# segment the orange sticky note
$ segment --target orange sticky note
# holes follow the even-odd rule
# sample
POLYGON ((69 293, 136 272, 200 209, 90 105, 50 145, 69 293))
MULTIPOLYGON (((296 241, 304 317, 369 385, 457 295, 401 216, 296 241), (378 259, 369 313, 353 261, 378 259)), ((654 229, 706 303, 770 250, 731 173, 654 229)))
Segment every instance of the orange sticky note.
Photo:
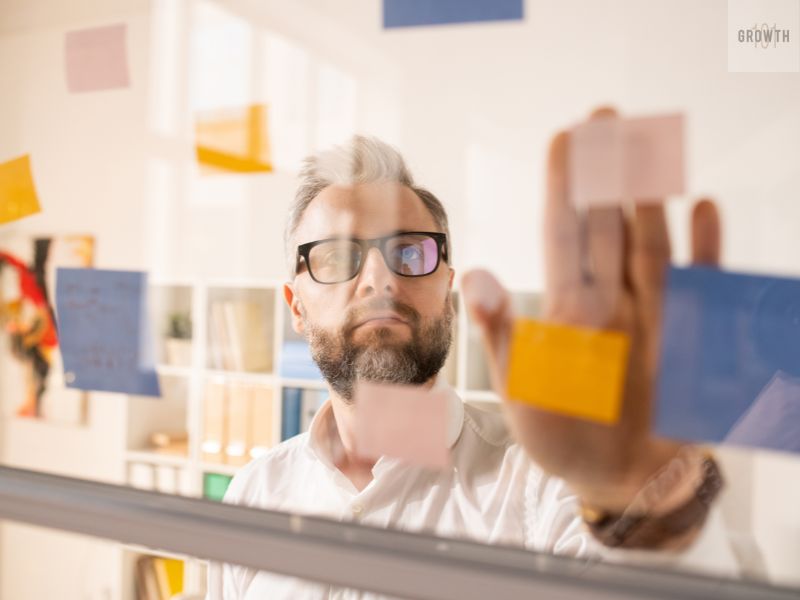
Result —
POLYGON ((449 451, 447 443, 448 390, 428 390, 415 386, 394 385, 360 382, 355 390, 355 452, 362 457, 376 459, 384 455, 420 466, 436 469, 445 468, 449 463, 449 451))
POLYGON ((209 112, 199 116, 195 124, 197 161, 205 171, 245 173, 272 171, 267 123, 267 107, 263 105, 252 105, 248 107, 209 112))
POLYGON ((26 155, 0 164, 0 224, 11 222, 41 211, 30 166, 30 157, 26 155))
POLYGON ((514 325, 507 384, 507 391, 509 398, 549 411, 606 424, 616 423, 619 418, 629 350, 629 339, 627 335, 617 332, 544 323, 520 318, 514 325))

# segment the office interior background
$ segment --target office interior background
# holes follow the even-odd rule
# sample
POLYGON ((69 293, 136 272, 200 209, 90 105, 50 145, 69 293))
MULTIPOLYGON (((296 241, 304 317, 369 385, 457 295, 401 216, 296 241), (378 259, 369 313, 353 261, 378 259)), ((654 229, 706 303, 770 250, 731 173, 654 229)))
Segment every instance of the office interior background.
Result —
MULTIPOLYGON (((375 0, 55 0, 1 0, 0 21, 0 163, 28 154, 42 212, 0 226, 0 249, 32 262, 35 238, 53 239, 53 263, 145 272, 162 398, 67 389, 56 360, 39 415, 24 415, 27 367, 12 356, 10 336, 0 335, 0 462, 9 466, 218 500, 229 478, 251 457, 305 427, 326 392, 289 322, 281 287, 287 276, 282 234, 303 157, 360 133, 377 136, 401 150, 418 182, 435 192, 450 213, 455 271, 489 267, 512 292, 520 311, 535 315, 543 287, 541 231, 546 152, 551 135, 584 119, 593 108, 610 105, 629 116, 680 113, 685 116, 686 194, 666 201, 676 265, 687 264, 691 200, 708 196, 718 201, 724 225, 722 265, 730 271, 800 278, 800 72, 732 72, 729 60, 729 1, 525 0, 522 19, 385 28, 382 2, 375 0), (120 25, 126 77, 111 89, 77 92, 70 85, 66 39, 71 32, 120 25), (213 123, 245 119, 263 132, 264 170, 230 174, 198 161, 198 138, 215 133, 213 123), (213 452, 212 436, 248 439, 244 454, 213 452)), ((0 526, 0 598, 132 599, 153 559, 180 579, 183 593, 203 594, 206 572, 203 561, 3 520, 0 526)), ((745 566, 743 577, 785 586, 800 586, 800 457, 795 453, 723 445, 718 450, 729 482, 720 504, 732 545, 745 566)), ((456 288, 457 334, 445 375, 466 401, 494 402, 479 334, 466 315, 456 288)), ((2 269, 5 298, 14 293, 14 272, 2 269)))

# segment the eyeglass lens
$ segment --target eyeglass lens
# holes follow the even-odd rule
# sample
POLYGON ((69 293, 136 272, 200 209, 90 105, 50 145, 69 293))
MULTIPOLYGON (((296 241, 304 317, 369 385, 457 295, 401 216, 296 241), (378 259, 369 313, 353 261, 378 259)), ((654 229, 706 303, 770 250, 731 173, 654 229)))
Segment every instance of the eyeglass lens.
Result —
MULTIPOLYGON (((418 234, 399 234, 386 240, 382 248, 383 257, 388 267, 397 274, 407 276, 420 276, 432 273, 437 268, 439 248, 436 240, 430 236, 418 234)), ((322 283, 334 283, 348 280, 354 277, 359 270, 363 259, 362 245, 355 241, 343 239, 326 241, 311 248, 308 256, 309 268, 314 278, 322 283)))

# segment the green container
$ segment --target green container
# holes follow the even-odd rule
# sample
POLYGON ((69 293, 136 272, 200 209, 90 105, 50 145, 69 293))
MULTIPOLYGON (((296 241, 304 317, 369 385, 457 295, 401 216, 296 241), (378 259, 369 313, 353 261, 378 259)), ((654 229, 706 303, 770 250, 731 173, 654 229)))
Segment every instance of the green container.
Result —
POLYGON ((215 473, 205 473, 203 479, 203 494, 204 498, 216 501, 222 501, 225 493, 232 479, 232 476, 215 473))

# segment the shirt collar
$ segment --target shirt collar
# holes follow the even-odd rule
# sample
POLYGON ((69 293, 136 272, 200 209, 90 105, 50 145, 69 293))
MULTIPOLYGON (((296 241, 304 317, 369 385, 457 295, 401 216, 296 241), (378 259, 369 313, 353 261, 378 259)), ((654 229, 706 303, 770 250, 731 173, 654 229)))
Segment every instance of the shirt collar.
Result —
MULTIPOLYGON (((334 467, 332 437, 335 432, 335 423, 331 400, 329 397, 315 414, 310 425, 308 443, 312 452, 328 466, 334 467)), ((454 389, 442 377, 438 377, 433 387, 436 390, 447 390, 448 413, 447 430, 447 447, 452 449, 460 437, 464 422, 464 409, 463 402, 454 389)))

